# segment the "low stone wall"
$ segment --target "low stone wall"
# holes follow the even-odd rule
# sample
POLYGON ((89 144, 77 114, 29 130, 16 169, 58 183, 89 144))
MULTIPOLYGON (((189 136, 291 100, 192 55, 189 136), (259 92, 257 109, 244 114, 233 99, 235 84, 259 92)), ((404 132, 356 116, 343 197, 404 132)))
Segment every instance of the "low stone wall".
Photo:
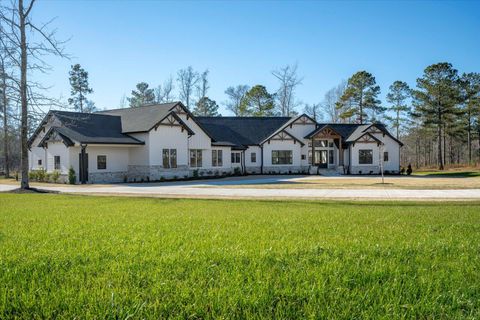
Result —
POLYGON ((307 174, 310 167, 306 166, 265 166, 263 169, 263 173, 266 174, 307 174))
POLYGON ((259 167, 246 167, 246 173, 249 174, 261 174, 261 168, 259 167))
POLYGON ((118 183, 125 182, 127 177, 128 172, 97 172, 93 173, 89 173, 88 176, 88 183, 118 183))
POLYGON ((373 174, 379 174, 380 172, 380 170, 379 166, 351 166, 350 169, 350 174, 360 174, 364 175, 373 174))
POLYGON ((210 177, 214 176, 219 177, 228 175, 233 174, 234 170, 233 168, 219 168, 203 169, 200 168, 196 169, 190 169, 190 177, 194 177, 194 176, 198 175, 198 177, 210 177))

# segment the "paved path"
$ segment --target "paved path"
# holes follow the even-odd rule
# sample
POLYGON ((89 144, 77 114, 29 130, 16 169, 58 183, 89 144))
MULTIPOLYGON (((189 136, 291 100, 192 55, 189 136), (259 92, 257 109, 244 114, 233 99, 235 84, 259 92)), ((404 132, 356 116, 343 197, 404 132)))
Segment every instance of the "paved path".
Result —
MULTIPOLYGON (((100 195, 127 195, 146 196, 165 197, 220 198, 295 199, 374 199, 393 200, 397 199, 412 200, 430 199, 435 200, 480 200, 480 189, 444 190, 416 190, 394 189, 289 189, 227 188, 221 188, 222 184, 232 184, 225 181, 207 182, 174 183, 128 184, 72 186, 57 185, 42 186, 41 189, 66 193, 100 195), (211 189, 212 184, 217 186, 211 189)), ((0 191, 9 191, 18 187, 13 185, 0 185, 0 191)), ((256 179, 251 183, 266 183, 266 179, 256 179)), ((242 180, 236 183, 249 184, 248 180, 242 180)))

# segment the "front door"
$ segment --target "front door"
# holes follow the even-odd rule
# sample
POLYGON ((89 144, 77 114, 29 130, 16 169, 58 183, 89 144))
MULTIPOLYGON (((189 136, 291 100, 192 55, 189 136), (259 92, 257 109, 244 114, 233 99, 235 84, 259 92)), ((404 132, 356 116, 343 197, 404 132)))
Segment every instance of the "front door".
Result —
POLYGON ((80 183, 84 184, 88 182, 88 153, 80 153, 79 156, 79 179, 80 183))
POLYGON ((328 166, 328 150, 316 150, 315 153, 315 160, 317 166, 321 168, 327 168, 328 166))

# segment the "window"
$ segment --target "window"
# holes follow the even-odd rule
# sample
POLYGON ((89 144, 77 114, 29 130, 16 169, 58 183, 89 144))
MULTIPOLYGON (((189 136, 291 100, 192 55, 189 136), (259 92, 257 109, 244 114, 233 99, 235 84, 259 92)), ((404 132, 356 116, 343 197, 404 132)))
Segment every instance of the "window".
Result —
POLYGON ((359 150, 359 164, 372 164, 373 162, 373 151, 371 150, 359 150))
POLYGON ((202 150, 200 149, 193 149, 191 150, 190 151, 190 166, 193 167, 202 167, 202 150))
POLYGON ((240 152, 232 152, 231 155, 231 163, 238 163, 242 162, 239 160, 241 160, 241 156, 240 152))
POLYGON ((328 140, 316 140, 318 141, 314 141, 314 146, 317 147, 328 147, 328 140))
POLYGON ((166 168, 176 168, 177 166, 177 150, 175 149, 163 149, 162 152, 162 159, 163 167, 166 168))
POLYGON ((306 155, 304 154, 301 155, 301 160, 306 160, 306 155))
POLYGON ((100 170, 105 170, 107 165, 107 162, 106 155, 98 155, 97 158, 97 169, 100 170))
POLYGON ((251 153, 251 161, 252 163, 256 163, 256 153, 252 152, 254 153, 251 153))
POLYGON ((60 156, 54 156, 54 170, 59 170, 61 169, 60 160, 60 156))
POLYGON ((383 162, 384 160, 384 162, 388 162, 389 161, 388 152, 384 152, 383 162))
POLYGON ((329 162, 327 163, 331 164, 334 164, 334 152, 333 150, 329 150, 329 162))
POLYGON ((333 148, 333 142, 329 142, 329 145, 328 143, 329 148, 333 148))
POLYGON ((212 150, 212 166, 217 167, 217 166, 220 167, 223 165, 223 154, 222 150, 212 150))
POLYGON ((38 159, 38 166, 42 166, 42 159, 38 159))
POLYGON ((272 164, 275 165, 293 164, 293 160, 292 151, 290 150, 273 150, 272 153, 272 164))
POLYGON ((312 152, 310 149, 308 152, 308 163, 311 164, 312 164, 312 152))

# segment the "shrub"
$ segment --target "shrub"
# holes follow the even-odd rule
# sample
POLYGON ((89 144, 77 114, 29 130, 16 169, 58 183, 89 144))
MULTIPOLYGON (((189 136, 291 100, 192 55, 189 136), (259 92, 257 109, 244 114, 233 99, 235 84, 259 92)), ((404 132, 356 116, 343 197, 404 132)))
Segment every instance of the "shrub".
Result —
POLYGON ((52 175, 53 174, 49 173, 45 172, 44 177, 44 182, 50 182, 52 175))
POLYGON ((405 168, 403 167, 401 167, 400 172, 401 175, 404 175, 405 173, 405 168))
POLYGON ((76 182, 76 175, 75 171, 72 166, 71 166, 68 171, 68 180, 69 184, 75 184, 76 182))
POLYGON ((54 182, 52 183, 57 183, 60 177, 60 172, 57 170, 55 170, 51 175, 51 180, 54 182))
POLYGON ((409 164, 407 168, 407 172, 406 170, 407 175, 411 175, 413 171, 412 168, 411 164, 409 164))
POLYGON ((199 170, 198 169, 194 169, 196 170, 193 170, 193 176, 194 178, 198 178, 199 174, 199 170))
POLYGON ((36 181, 37 179, 37 172, 35 171, 30 171, 29 174, 29 179, 33 181, 36 181))
POLYGON ((241 175, 241 171, 239 167, 235 167, 234 170, 234 175, 241 175))
POLYGON ((46 173, 44 169, 39 169, 41 170, 37 170, 37 181, 42 182, 44 182, 46 177, 46 173))

